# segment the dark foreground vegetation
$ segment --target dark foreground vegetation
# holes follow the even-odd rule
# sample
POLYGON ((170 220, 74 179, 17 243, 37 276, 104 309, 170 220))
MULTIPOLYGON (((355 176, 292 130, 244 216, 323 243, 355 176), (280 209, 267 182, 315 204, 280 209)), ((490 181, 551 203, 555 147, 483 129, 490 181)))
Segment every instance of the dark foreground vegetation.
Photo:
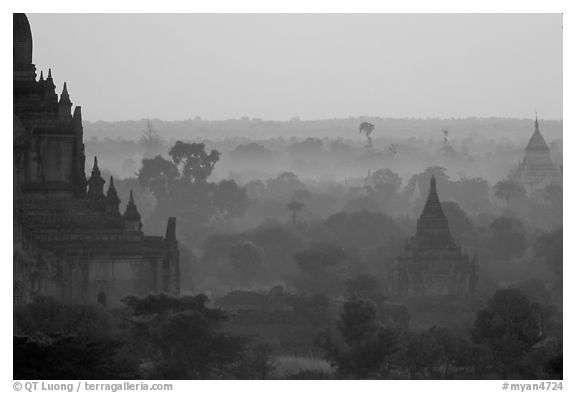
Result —
POLYGON ((414 330, 405 325, 405 316, 391 310, 384 301, 375 301, 379 294, 369 291, 360 296, 353 295, 334 305, 325 298, 314 298, 278 293, 275 305, 250 313, 244 311, 228 312, 221 308, 209 306, 209 299, 203 295, 176 298, 163 295, 150 295, 144 298, 131 297, 124 299, 125 307, 108 310, 99 305, 63 305, 45 297, 15 310, 14 379, 335 379, 501 379, 562 379, 562 331, 559 310, 553 306, 532 301, 519 288, 496 291, 477 311, 468 329, 457 330, 435 325, 426 329, 414 330), (275 341, 261 335, 232 333, 247 322, 261 332, 280 325, 286 334, 275 341), (289 337, 291 333, 301 333, 307 330, 310 337, 289 337), (291 360, 301 365, 289 369, 285 364, 291 360))

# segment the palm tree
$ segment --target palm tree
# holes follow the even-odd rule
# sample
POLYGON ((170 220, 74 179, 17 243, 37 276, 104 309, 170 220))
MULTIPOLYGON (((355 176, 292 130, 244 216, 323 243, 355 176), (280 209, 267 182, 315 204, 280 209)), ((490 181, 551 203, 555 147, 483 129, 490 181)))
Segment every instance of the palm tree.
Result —
POLYGON ((359 127, 359 132, 365 134, 367 138, 367 143, 366 148, 371 148, 372 146, 372 139, 371 134, 373 131, 375 127, 373 124, 366 122, 362 122, 359 127))
POLYGON ((292 212, 292 220, 293 224, 296 224, 296 220, 297 212, 301 211, 304 208, 305 204, 301 202, 295 201, 293 201, 289 203, 285 206, 292 212))

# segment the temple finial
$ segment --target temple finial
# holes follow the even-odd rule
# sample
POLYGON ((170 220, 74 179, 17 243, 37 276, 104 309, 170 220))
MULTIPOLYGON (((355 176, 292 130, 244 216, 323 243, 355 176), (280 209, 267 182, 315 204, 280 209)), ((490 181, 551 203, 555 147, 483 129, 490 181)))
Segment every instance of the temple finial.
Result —
POLYGON ((63 96, 65 94, 68 95, 67 84, 68 83, 64 82, 62 93, 63 96))
POLYGON ((48 75, 47 79, 52 79, 51 67, 50 69, 49 67, 48 75))
POLYGON ((134 190, 130 190, 130 195, 129 200, 127 204, 125 212, 123 216, 125 223, 125 228, 130 231, 140 231, 142 227, 141 221, 141 217, 134 202, 133 191, 134 190))
POLYGON ((44 81, 43 71, 41 70, 39 81, 41 82, 45 82, 44 81))
POLYGON ((114 182, 113 177, 114 176, 110 176, 109 192, 111 190, 115 190, 114 182))

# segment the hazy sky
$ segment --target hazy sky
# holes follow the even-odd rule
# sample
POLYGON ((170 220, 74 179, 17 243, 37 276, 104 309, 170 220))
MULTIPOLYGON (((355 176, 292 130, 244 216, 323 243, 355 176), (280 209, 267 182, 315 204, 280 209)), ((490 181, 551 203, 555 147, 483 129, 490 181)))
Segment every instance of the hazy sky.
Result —
POLYGON ((81 105, 85 120, 123 120, 147 118, 174 120, 200 117, 217 120, 244 116, 283 120, 297 116, 308 119, 370 115, 389 117, 460 117, 475 116, 532 117, 535 109, 545 119, 562 119, 562 16, 558 14, 485 15, 355 14, 179 14, 29 14, 34 42, 34 62, 40 71, 51 67, 58 91, 66 80, 73 104, 81 105))

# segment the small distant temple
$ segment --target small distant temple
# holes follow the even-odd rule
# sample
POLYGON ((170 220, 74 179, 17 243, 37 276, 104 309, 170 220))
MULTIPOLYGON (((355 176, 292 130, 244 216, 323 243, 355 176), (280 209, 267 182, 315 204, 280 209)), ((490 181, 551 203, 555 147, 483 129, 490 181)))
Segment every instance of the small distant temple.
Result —
POLYGON ((28 303, 38 296, 48 296, 67 303, 99 303, 105 306, 118 305, 123 297, 130 295, 145 295, 152 292, 179 295, 179 251, 175 233, 176 219, 169 217, 165 237, 145 235, 142 231, 141 217, 131 192, 124 214, 119 211, 120 199, 111 177, 105 193, 105 183, 95 157, 90 177, 86 179, 81 107, 77 106, 73 110, 66 82, 58 98, 50 69, 45 79, 43 71, 37 80, 35 66, 32 62, 32 34, 26 14, 13 14, 13 246, 13 278, 14 304, 28 303))
POLYGON ((401 297, 424 296, 440 296, 449 295, 462 296, 474 292, 477 281, 477 267, 476 258, 470 259, 462 250, 451 235, 448 221, 443 211, 436 188, 436 178, 432 176, 430 182, 430 190, 423 210, 417 222, 416 234, 406 241, 403 252, 396 262, 390 275, 391 279, 389 288, 394 296, 401 297))
POLYGON ((526 147, 523 159, 511 172, 509 177, 523 185, 526 191, 530 193, 538 189, 542 189, 549 185, 562 185, 562 174, 560 169, 553 162, 551 158, 549 148, 542 135, 539 128, 538 119, 536 115, 534 132, 526 147))

